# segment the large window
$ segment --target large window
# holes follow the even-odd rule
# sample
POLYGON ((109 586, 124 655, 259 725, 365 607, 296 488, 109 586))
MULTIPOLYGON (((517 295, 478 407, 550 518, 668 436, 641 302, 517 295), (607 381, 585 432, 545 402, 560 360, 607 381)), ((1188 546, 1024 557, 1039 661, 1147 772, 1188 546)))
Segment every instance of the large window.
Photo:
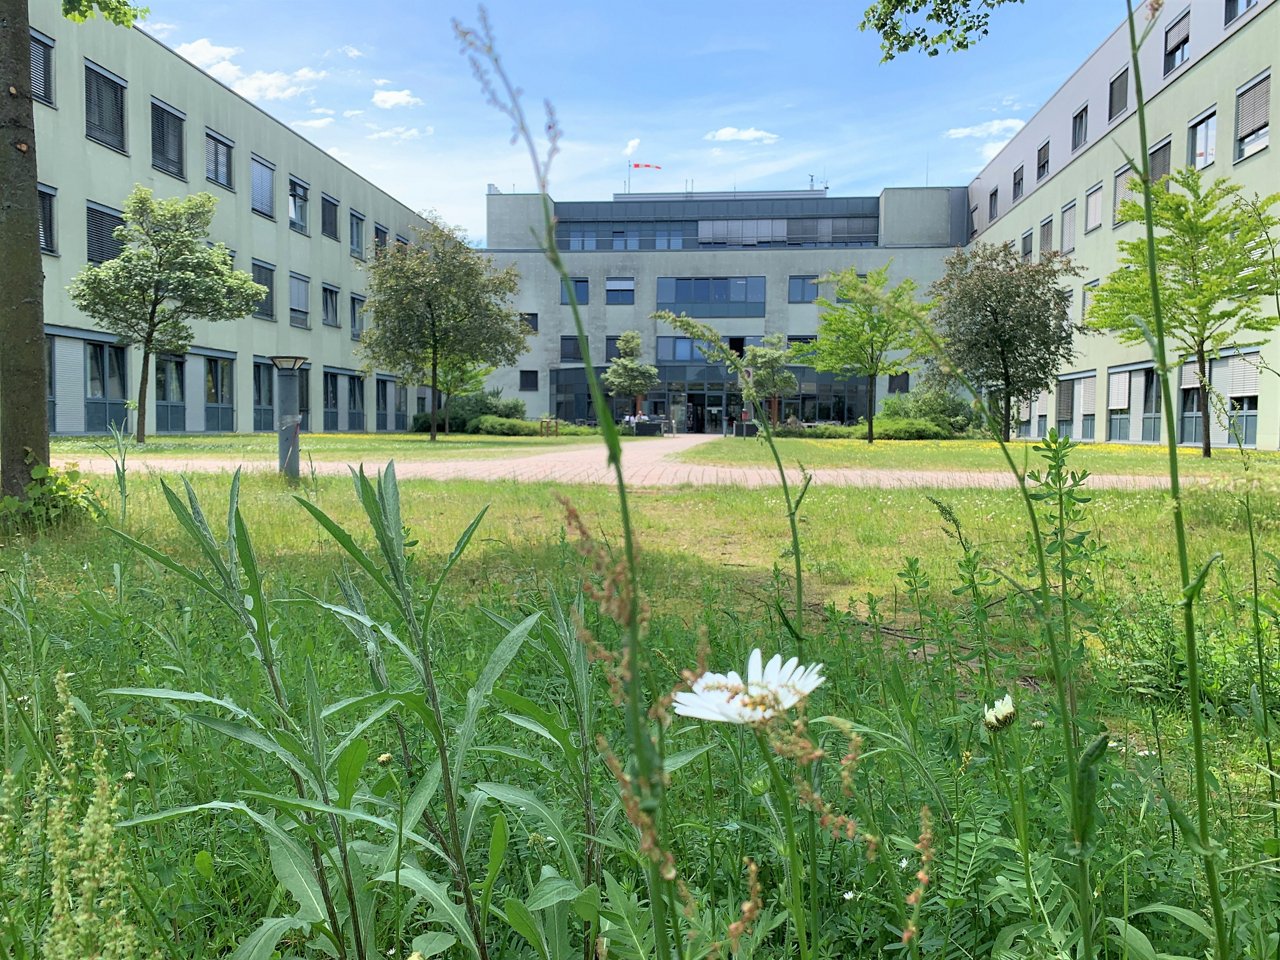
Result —
POLYGON ((1158 375, 1153 367, 1142 371, 1143 381, 1143 416, 1141 437, 1143 441, 1156 442, 1160 440, 1161 406, 1161 389, 1158 375))
POLYGON ((1230 357, 1227 364, 1228 426, 1230 440, 1248 446, 1257 445, 1257 426, 1260 358, 1257 354, 1249 355, 1237 355, 1230 357))
POLYGON ((1203 169, 1214 163, 1216 156, 1216 112, 1211 112, 1194 121, 1190 124, 1188 135, 1188 164, 1198 170, 1203 169))
POLYGON ((1225 15, 1224 22, 1228 24, 1244 13, 1258 5, 1259 0, 1225 0, 1224 11, 1225 15))
POLYGON ((124 221, 121 212, 109 207, 89 201, 86 208, 87 246, 87 261, 98 264, 112 260, 120 255, 121 245, 114 235, 115 228, 123 226, 124 221))
POLYGON ((1270 74, 1250 82, 1236 96, 1236 146, 1235 155, 1237 160, 1243 159, 1265 148, 1269 142, 1269 106, 1270 74))
POLYGON ((635 305, 635 277, 611 277, 606 279, 606 305, 635 305))
MULTIPOLYGON (((657 336, 656 353, 658 362, 680 362, 684 361, 703 362, 711 345, 703 341, 696 341, 688 337, 668 336, 657 336)), ((730 343, 740 356, 746 345, 763 345, 763 336, 734 338, 730 343)))
POLYGON ((295 177, 290 177, 288 202, 289 224, 291 229, 306 234, 308 229, 309 184, 295 177))
POLYGON ((1187 60, 1188 53, 1190 30, 1190 12, 1189 10, 1180 17, 1165 31, 1164 73, 1167 75, 1187 60))
POLYGON ((361 339, 365 323, 365 307, 366 299, 361 296, 352 294, 350 298, 350 323, 351 339, 356 340, 361 339))
POLYGON ((306 328, 310 326, 309 317, 309 278, 303 275, 295 273, 290 273, 290 322, 292 326, 306 328))
POLYGON ((816 275, 807 276, 790 276, 788 287, 788 303, 812 303, 818 298, 818 279, 816 275))
POLYGON ((1088 106, 1086 105, 1073 115, 1072 124, 1072 151, 1077 150, 1088 141, 1088 106))
POLYGON ((31 92, 34 99, 52 106, 55 102, 54 71, 54 40, 33 30, 30 39, 31 92))
POLYGON ((255 361, 253 368, 253 414, 255 431, 271 431, 274 426, 274 366, 268 362, 255 361))
POLYGON ((691 277, 687 278, 661 277, 657 278, 657 310, 670 310, 674 314, 686 313, 690 316, 704 318, 733 317, 763 317, 765 313, 766 281, 764 276, 742 276, 738 277, 691 277))
POLYGON ((96 433, 106 432, 112 424, 124 430, 127 416, 126 351, 122 346, 97 342, 85 342, 87 374, 85 400, 85 428, 87 432, 96 433))
POLYGON ((214 432, 229 432, 234 430, 234 396, 233 359, 207 357, 205 385, 206 399, 206 430, 214 432))
POLYGON ((41 251, 52 254, 57 252, 54 209, 56 189, 38 183, 39 243, 41 251))
POLYGON ((339 201, 327 195, 322 194, 322 216, 321 231, 323 235, 335 240, 339 240, 339 201))
POLYGON ((206 129, 205 139, 206 161, 206 180, 233 190, 233 170, 232 166, 233 142, 217 133, 206 129))
POLYGON ((356 211, 352 210, 349 218, 350 252, 353 257, 363 259, 365 254, 364 226, 365 222, 364 216, 356 211))
POLYGON ((254 212, 270 218, 274 218, 274 166, 268 161, 254 155, 250 160, 251 182, 251 207, 254 212))
POLYGON ((185 360, 182 356, 160 355, 155 358, 155 429, 159 432, 183 432, 186 428, 185 392, 185 360))
POLYGON ((1125 371, 1109 373, 1108 396, 1108 432, 1107 439, 1113 441, 1128 441, 1130 434, 1130 372, 1125 371))
POLYGON ((339 288, 330 284, 322 284, 322 323, 327 326, 340 327, 339 312, 339 288))
POLYGON ((1108 103, 1108 121, 1113 121, 1126 112, 1128 105, 1128 68, 1126 67, 1110 81, 1108 103))
POLYGON ((274 288, 275 269, 273 265, 253 259, 251 265, 253 281, 266 288, 266 293, 255 309, 254 316, 275 321, 274 288))
POLYGON ((338 400, 338 373, 325 371, 323 375, 322 389, 323 393, 323 429, 327 431, 337 431, 339 423, 338 400))
POLYGON ((589 305, 589 282, 587 278, 577 278, 561 279, 561 304, 571 304, 570 294, 572 291, 573 298, 579 306, 589 305))
POLYGON ((185 115, 179 111, 160 101, 153 99, 151 106, 151 125, 152 167, 176 177, 185 179, 185 162, 184 139, 185 115))
POLYGON ((365 413, 364 376, 348 375, 347 380, 348 392, 348 431, 362 431, 365 427, 365 413))
POLYGON ((519 390, 523 392, 538 391, 539 387, 539 371, 535 369, 533 370, 519 370, 519 390))
POLYGON ((581 344, 577 336, 562 336, 560 340, 560 361, 578 363, 583 362, 583 355, 580 348, 581 344))
POLYGON ((113 149, 124 152, 126 147, 125 120, 125 81, 87 61, 85 67, 86 131, 87 137, 113 149))

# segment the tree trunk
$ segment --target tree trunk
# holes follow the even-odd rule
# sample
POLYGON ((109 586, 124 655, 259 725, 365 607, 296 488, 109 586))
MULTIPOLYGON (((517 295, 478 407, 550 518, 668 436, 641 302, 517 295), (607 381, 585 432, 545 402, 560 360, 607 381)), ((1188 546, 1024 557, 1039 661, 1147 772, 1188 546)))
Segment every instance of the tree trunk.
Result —
POLYGON ((1011 395, 1006 387, 1002 400, 1002 437, 1007 443, 1011 438, 1011 395))
POLYGON ((437 439, 438 395, 437 389, 438 381, 438 358, 433 354, 431 368, 430 401, 430 441, 434 443, 437 439))
POLYGON ((874 418, 876 406, 877 386, 876 377, 871 375, 868 379, 867 406, 867 419, 868 431, 867 438, 868 444, 874 444, 874 418))
POLYGON ((1202 441, 1201 452, 1203 458, 1211 458, 1212 452, 1211 446, 1210 429, 1212 420, 1209 405, 1209 383, 1207 358, 1203 348, 1197 350, 1196 358, 1199 377, 1199 399, 1201 410, 1202 441))
POLYGON ((30 69, 30 27, 27 0, 0 0, 0 248, 3 252, 4 283, 0 296, 0 495, 24 496, 31 474, 27 459, 39 464, 49 463, 46 351, 43 317, 43 272, 39 238, 36 151, 30 69))
POLYGON ((644 394, 636 394, 634 398, 635 404, 635 415, 638 416, 641 414, 644 397, 644 394))
POLYGON ((770 399, 770 418, 772 426, 776 429, 779 423, 779 396, 775 394, 770 399))
POLYGON ((136 442, 141 445, 146 443, 146 407, 151 359, 151 347, 144 344, 141 368, 141 376, 137 396, 136 427, 136 442))

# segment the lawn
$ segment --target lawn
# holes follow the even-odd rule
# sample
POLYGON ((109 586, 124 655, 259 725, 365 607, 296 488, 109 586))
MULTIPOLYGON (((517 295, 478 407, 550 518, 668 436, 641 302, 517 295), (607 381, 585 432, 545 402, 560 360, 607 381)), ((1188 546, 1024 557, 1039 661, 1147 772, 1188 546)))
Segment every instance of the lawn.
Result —
MULTIPOLYGON (((1007 470, 998 447, 994 442, 973 440, 935 441, 903 441, 881 440, 871 444, 855 440, 814 440, 799 438, 781 438, 777 443, 785 463, 799 462, 810 468, 843 468, 958 472, 1007 470)), ((1102 443, 1081 443, 1073 457, 1074 465, 1100 475, 1163 475, 1168 472, 1165 447, 1102 443)), ((683 461, 711 465, 748 466, 772 466, 772 456, 761 440, 728 438, 694 447, 683 454, 683 461)), ((1206 461, 1195 448, 1181 448, 1179 460, 1179 471, 1186 476, 1215 477, 1238 475, 1242 469, 1242 455, 1234 450, 1218 450, 1206 461)), ((1280 453, 1269 451, 1248 451, 1248 461, 1261 473, 1280 477, 1280 453)), ((1021 441, 1009 445, 1017 463, 1039 464, 1032 442, 1021 441)))

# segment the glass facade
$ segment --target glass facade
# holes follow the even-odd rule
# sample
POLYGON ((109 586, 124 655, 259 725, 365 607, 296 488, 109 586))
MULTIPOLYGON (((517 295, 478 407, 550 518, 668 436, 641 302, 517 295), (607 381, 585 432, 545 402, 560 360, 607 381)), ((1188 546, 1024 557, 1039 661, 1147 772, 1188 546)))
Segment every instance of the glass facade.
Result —
POLYGON ((743 277, 695 278, 659 277, 657 281, 657 309, 699 318, 765 317, 766 279, 762 276, 743 277))

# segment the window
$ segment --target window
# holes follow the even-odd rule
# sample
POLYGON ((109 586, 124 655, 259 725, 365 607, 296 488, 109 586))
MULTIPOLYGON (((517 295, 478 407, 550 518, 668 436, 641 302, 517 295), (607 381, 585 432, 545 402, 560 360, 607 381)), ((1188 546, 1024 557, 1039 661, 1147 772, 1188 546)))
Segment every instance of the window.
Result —
POLYGON ((818 298, 818 285, 816 276, 789 276, 788 303, 812 303, 818 298))
POLYGON ((762 276, 740 277, 657 277, 657 308, 679 314, 683 312, 695 317, 708 318, 735 317, 765 317, 766 278, 762 276))
POLYGON ((1032 231, 1028 230, 1023 235, 1021 239, 1021 256, 1022 262, 1027 263, 1031 262, 1033 250, 1033 236, 1032 231))
POLYGON ((1254 395, 1245 397, 1235 396, 1229 398, 1228 423, 1229 435, 1233 441, 1237 440, 1245 446, 1256 446, 1257 436, 1258 397, 1254 395))
POLYGON ((1128 106, 1128 69, 1127 67, 1110 81, 1109 89, 1108 120, 1113 121, 1124 113, 1128 106))
POLYGON ((1043 179, 1048 175, 1050 162, 1050 143, 1047 141, 1038 148, 1037 155, 1037 161, 1036 176, 1038 182, 1043 179))
POLYGON ((290 273, 290 322, 292 326, 305 328, 309 327, 309 278, 300 274, 290 273))
POLYGON ((1121 204, 1127 200, 1136 200, 1138 195, 1132 186, 1132 182, 1135 178, 1132 168, 1127 164, 1114 174, 1113 215, 1113 225, 1121 224, 1121 204))
POLYGON ((1180 17, 1165 31, 1164 72, 1166 76, 1187 60, 1188 53, 1190 30, 1190 12, 1189 10, 1180 17))
POLYGON ((274 369, 272 364, 255 360, 253 367, 253 414, 255 431, 269 431, 273 429, 274 415, 274 369))
POLYGON ((117 258, 121 251, 121 242, 114 237, 114 229, 123 226, 124 220, 120 211, 90 201, 87 205, 86 212, 87 238, 87 261, 98 264, 117 258))
MULTIPOLYGON (((705 341, 697 341, 687 337, 657 336, 656 354, 659 362, 676 361, 688 361, 701 362, 705 360, 707 352, 714 346, 719 346, 705 341)), ((762 345, 764 337, 737 337, 728 338, 724 341, 736 355, 741 356, 747 345, 762 345)))
POLYGON ((251 181, 251 207, 254 212, 269 218, 274 218, 274 189, 273 185, 274 167, 271 163, 253 154, 250 161, 251 181))
POLYGON ((570 293, 578 305, 586 306, 589 302, 589 282, 587 278, 571 278, 561 280, 561 304, 571 304, 570 293))
MULTIPOLYGON (((181 404, 185 402, 185 361, 183 357, 171 355, 160 355, 155 358, 155 398, 158 404, 181 404)), ((173 423, 157 428, 166 430, 180 430, 186 425, 183 423, 173 423)))
POLYGON ((620 357, 619 342, 619 336, 606 336, 606 345, 605 358, 606 362, 620 357))
POLYGON ((1053 220, 1051 217, 1041 222, 1039 235, 1040 253, 1042 258, 1047 254, 1053 252, 1053 220))
POLYGON ((910 374, 905 372, 898 374, 890 375, 888 378, 887 393, 891 394, 904 394, 909 392, 910 388, 910 374))
POLYGON ((539 388, 539 372, 536 370, 519 370, 519 390, 524 392, 537 391, 539 388))
POLYGON ((275 320, 274 294, 274 280, 275 270, 274 266, 254 259, 251 263, 252 277, 254 282, 266 288, 266 294, 255 309, 254 316, 270 320, 275 320))
POLYGON ((1100 280, 1095 280, 1087 283, 1083 286, 1081 299, 1082 307, 1082 319, 1087 319, 1092 303, 1095 291, 1100 284, 1100 280))
POLYGON ((205 143, 206 157, 206 180, 233 190, 232 158, 233 142, 210 130, 206 129, 205 143))
POLYGON ((1012 201, 1016 202, 1023 196, 1024 190, 1024 168, 1021 164, 1013 173, 1012 188, 1012 201))
POLYGON ((354 431, 363 430, 365 426, 364 413, 365 402, 364 391, 364 378, 360 376, 348 375, 347 379, 348 387, 348 429, 354 431))
POLYGON ((55 189, 38 183, 39 245, 41 252, 53 254, 57 252, 54 212, 55 189))
POLYGON ((352 256, 363 259, 365 250, 364 235, 364 226, 365 220, 364 216, 356 211, 352 210, 349 217, 350 243, 350 252, 352 256))
POLYGON ((1265 148, 1269 142, 1269 106, 1270 74, 1252 82, 1237 94, 1236 109, 1235 160, 1241 160, 1265 148))
POLYGON ((374 228, 374 239, 375 249, 383 249, 388 245, 389 235, 389 231, 385 226, 375 223, 374 228))
POLYGON ((1129 441, 1130 397, 1130 373, 1125 371, 1109 373, 1108 396, 1108 440, 1117 441, 1129 441))
POLYGON ((606 279, 606 305, 633 305, 635 301, 635 281, 633 277, 611 277, 606 279))
POLYGON ((1076 380, 1058 380, 1056 394, 1056 425, 1058 433, 1062 436, 1070 437, 1073 431, 1075 407, 1075 390, 1076 380))
POLYGON ((1102 185, 1098 184, 1087 192, 1086 197, 1085 226, 1085 234, 1100 227, 1102 223, 1103 200, 1102 185))
POLYGON ((161 171, 185 180, 184 136, 185 114, 153 98, 151 106, 151 126, 152 166, 161 171))
POLYGON ((1061 231, 1060 250, 1064 253, 1071 253, 1075 248, 1076 222, 1076 206, 1074 202, 1063 208, 1061 218, 1061 231))
POLYGON ((1154 368, 1149 368, 1142 371, 1143 383, 1143 403, 1141 440, 1145 442, 1158 442, 1160 438, 1161 406, 1161 394, 1159 378, 1154 368))
POLYGON ((323 375, 322 387, 323 427, 325 431, 333 431, 338 429, 338 374, 326 371, 323 375))
MULTIPOLYGON (((1171 140, 1166 139, 1163 143, 1158 145, 1150 151, 1148 167, 1151 183, 1158 186, 1164 178, 1169 176, 1171 172, 1171 140)), ((1163 186, 1168 189, 1167 181, 1163 186)))
POLYGON ((1226 0, 1225 5, 1225 23, 1229 24, 1242 14, 1258 5, 1259 0, 1226 0))
POLYGON ((234 396, 233 359, 206 357, 206 392, 205 429, 211 432, 228 432, 234 430, 234 396))
POLYGON ((335 240, 339 239, 338 217, 339 213, 339 200, 322 193, 322 214, 321 231, 323 235, 335 240))
POLYGON ((560 343, 560 362, 583 362, 583 357, 580 347, 580 342, 577 336, 562 336, 560 343))
POLYGON ((124 153, 126 144, 125 131, 125 81, 86 61, 85 67, 86 137, 124 153))
POLYGON ((1073 115, 1072 124, 1072 151, 1077 150, 1088 142, 1088 106, 1086 105, 1073 115))
POLYGON ((290 176, 289 183, 288 208, 290 228, 304 234, 308 233, 308 208, 309 186, 306 182, 290 176))
POLYGON ((520 313, 521 319, 531 332, 538 333, 538 313, 520 313))
POLYGON ((353 294, 350 298, 350 324, 351 336, 353 340, 359 340, 363 332, 365 321, 364 309, 366 301, 364 297, 353 294))
POLYGON ((30 40, 31 92, 34 99, 52 106, 54 102, 54 75, 53 62, 54 40, 32 30, 30 40))
POLYGON ((405 246, 409 246, 410 242, 408 238, 402 235, 396 233, 395 241, 398 245, 405 246))
POLYGON ((1211 112, 1192 122, 1188 135, 1188 165, 1198 170, 1204 169, 1213 163, 1216 157, 1216 112, 1211 112))
POLYGON ((989 221, 993 221, 997 218, 998 210, 998 188, 991 190, 989 195, 988 210, 988 217, 989 221))
POLYGON ((322 321, 324 325, 336 327, 340 326, 339 315, 339 288, 330 284, 322 284, 322 321))
POLYGON ((596 250, 596 231, 592 229, 584 229, 572 226, 569 231, 569 250, 574 251, 596 250))

